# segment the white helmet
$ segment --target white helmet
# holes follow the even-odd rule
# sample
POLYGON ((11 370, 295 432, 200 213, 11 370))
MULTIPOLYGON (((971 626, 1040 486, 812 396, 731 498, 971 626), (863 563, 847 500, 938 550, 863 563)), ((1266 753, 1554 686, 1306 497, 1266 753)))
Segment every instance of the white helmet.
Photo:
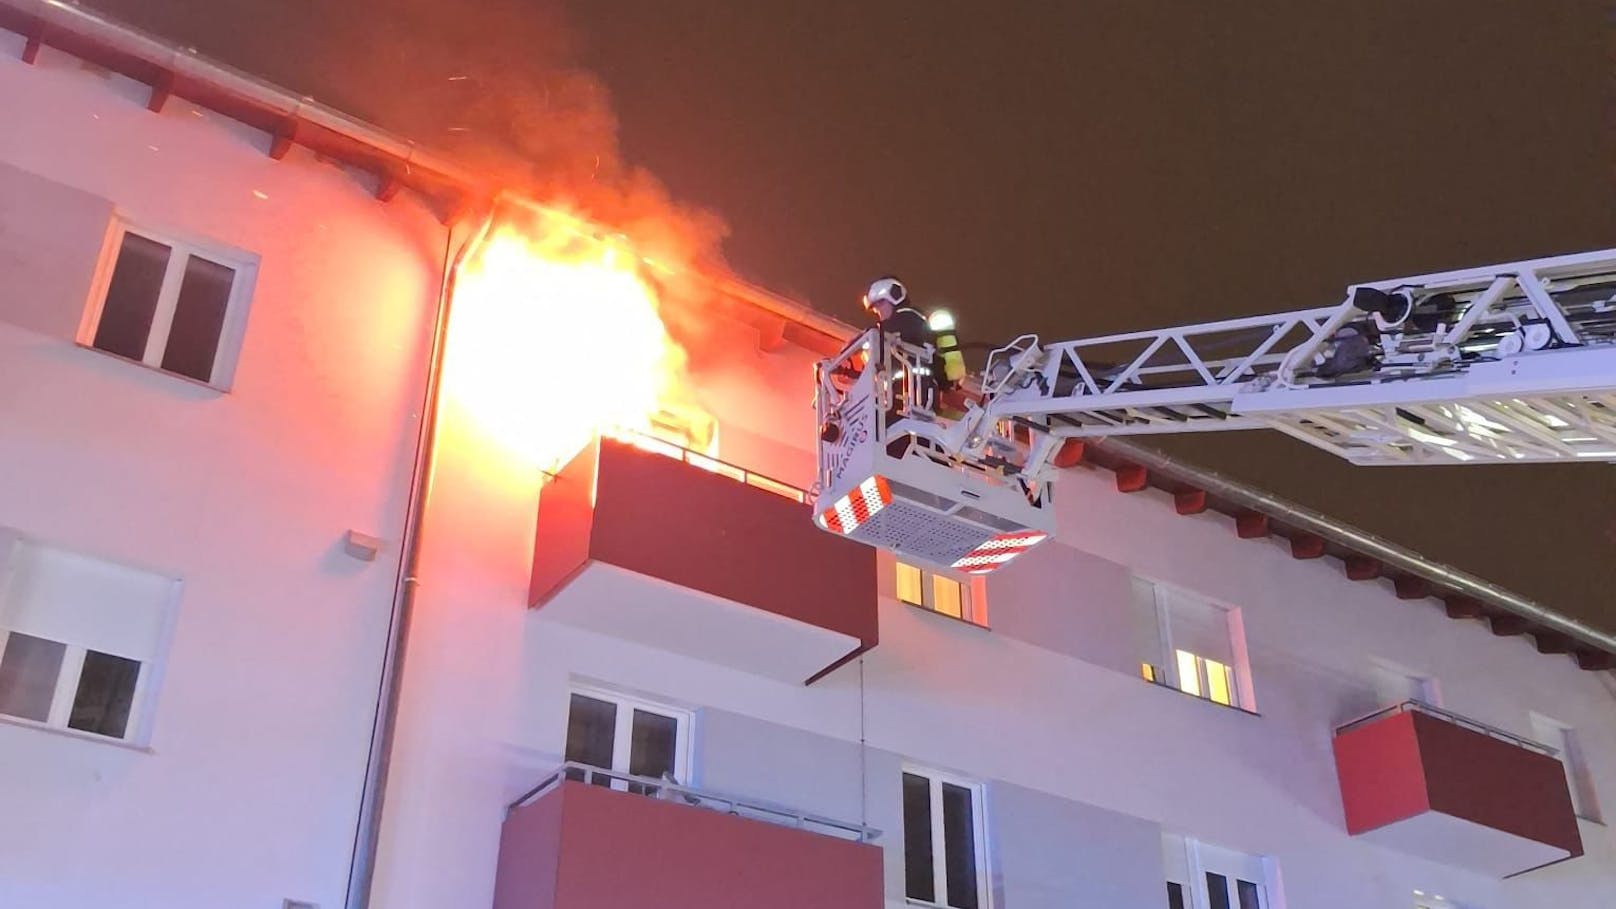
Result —
POLYGON ((905 285, 895 277, 887 276, 873 282, 863 298, 863 305, 868 310, 875 310, 879 307, 887 310, 886 315, 907 302, 908 294, 905 285))

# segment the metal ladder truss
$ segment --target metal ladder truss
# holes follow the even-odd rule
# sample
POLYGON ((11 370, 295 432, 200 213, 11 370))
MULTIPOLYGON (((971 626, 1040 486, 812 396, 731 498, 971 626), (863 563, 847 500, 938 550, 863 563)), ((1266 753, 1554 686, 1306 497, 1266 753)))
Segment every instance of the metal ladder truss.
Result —
POLYGON ((1265 428, 1282 432, 1362 465, 1616 460, 1616 249, 1357 285, 1335 306, 1040 345, 1030 334, 992 353, 982 377, 986 423, 1006 420, 1063 438, 1265 428))

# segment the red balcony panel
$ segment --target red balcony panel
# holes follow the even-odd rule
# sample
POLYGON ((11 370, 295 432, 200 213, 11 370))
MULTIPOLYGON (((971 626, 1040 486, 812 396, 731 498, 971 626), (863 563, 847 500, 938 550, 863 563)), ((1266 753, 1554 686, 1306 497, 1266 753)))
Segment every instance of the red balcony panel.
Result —
POLYGON ((796 683, 809 680, 876 645, 877 639, 876 556, 872 548, 819 531, 811 522, 811 508, 729 468, 719 472, 613 439, 602 439, 571 460, 543 490, 539 504, 529 602, 553 619, 796 683))
POLYGON ((1528 744, 1456 716, 1416 708, 1392 711, 1341 729, 1333 742, 1348 832, 1423 857, 1503 877, 1583 854, 1581 841, 1565 777, 1558 759, 1528 744))
POLYGON ((570 780, 510 814, 503 827, 493 909, 609 909, 637 907, 664 909, 825 909, 879 909, 883 904, 882 852, 877 846, 570 780))

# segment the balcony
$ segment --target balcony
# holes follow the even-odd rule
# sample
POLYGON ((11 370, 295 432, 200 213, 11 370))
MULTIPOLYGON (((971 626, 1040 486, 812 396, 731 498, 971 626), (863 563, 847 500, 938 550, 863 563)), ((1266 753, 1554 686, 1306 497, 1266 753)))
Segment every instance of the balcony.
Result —
POLYGON ((657 440, 600 438, 573 459, 545 486, 539 502, 529 600, 546 618, 785 681, 810 682, 877 643, 876 559, 874 549, 817 530, 802 491, 657 440))
POLYGON ((1553 749, 1446 711, 1413 700, 1348 724, 1335 731, 1334 750, 1349 833, 1429 859, 1502 877, 1581 855, 1583 850, 1565 775, 1553 749))
POLYGON ((512 806, 502 829, 493 909, 588 909, 653 906, 663 909, 753 909, 762 905, 775 909, 877 909, 883 905, 882 849, 870 843, 877 831, 768 804, 742 801, 664 782, 576 765, 568 765, 512 806))

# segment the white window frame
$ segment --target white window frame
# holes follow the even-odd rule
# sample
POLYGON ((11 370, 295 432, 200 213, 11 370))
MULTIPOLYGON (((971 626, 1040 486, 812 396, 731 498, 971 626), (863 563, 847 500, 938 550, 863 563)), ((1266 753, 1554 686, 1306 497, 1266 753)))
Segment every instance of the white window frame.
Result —
MULTIPOLYGON (((629 773, 632 743, 632 719, 635 708, 675 720, 674 777, 679 785, 690 786, 693 751, 692 731, 694 718, 693 711, 608 688, 574 683, 569 689, 567 701, 568 717, 570 721, 571 695, 575 694, 612 703, 616 706, 614 721, 612 759, 609 771, 625 774, 629 773)), ((614 781, 613 788, 627 788, 621 781, 614 781)), ((565 734, 564 730, 562 754, 565 753, 565 734)))
POLYGON ((985 590, 985 580, 981 578, 959 578, 952 575, 908 563, 895 557, 892 561, 893 597, 901 603, 984 628, 988 627, 985 590), (956 617, 937 609, 935 587, 938 578, 956 585, 959 591, 961 610, 960 616, 956 617), (919 572, 922 602, 916 603, 903 597, 900 592, 899 573, 906 569, 919 572))
POLYGON ((1603 824, 1603 816, 1600 810, 1598 795, 1594 788, 1593 779, 1577 727, 1532 710, 1529 715, 1534 738, 1555 750, 1557 759, 1561 762, 1575 814, 1579 819, 1603 824))
POLYGON ((908 904, 948 909, 946 835, 942 794, 942 785, 946 783, 965 789, 970 793, 972 808, 972 843, 977 885, 977 904, 980 909, 990 909, 991 904, 986 817, 986 793, 984 785, 979 781, 923 766, 904 763, 901 773, 928 779, 929 785, 930 829, 932 849, 933 892, 937 901, 930 902, 908 896, 905 886, 905 899, 908 904))
MULTIPOLYGON (((1415 699, 1434 707, 1443 707, 1440 682, 1434 675, 1409 668, 1404 665, 1380 658, 1371 658, 1371 684, 1378 688, 1379 678, 1392 677, 1399 677, 1418 690, 1419 696, 1415 699)), ((1382 703, 1377 706, 1384 708, 1395 706, 1400 700, 1395 703, 1382 703)), ((1377 698, 1381 695, 1377 689, 1376 694, 1377 698)))
MULTIPOLYGON (((1279 896, 1278 876, 1272 858, 1246 854, 1175 834, 1164 834, 1164 854, 1172 852, 1164 876, 1167 881, 1183 884, 1187 898, 1186 909, 1211 909, 1207 878, 1207 872, 1222 875, 1234 889, 1240 879, 1258 885, 1260 909, 1282 909, 1283 903, 1279 896), (1182 870, 1190 880, 1180 882, 1173 877, 1175 869, 1182 870), (1177 853, 1182 849, 1182 861, 1177 853)), ((1231 892, 1230 909, 1239 909, 1238 892, 1237 888, 1231 892)))
MULTIPOLYGON (((0 713, 0 719, 10 722, 53 729, 96 739, 119 742, 138 742, 142 740, 141 732, 145 726, 148 699, 154 670, 150 660, 135 660, 139 665, 128 718, 123 737, 109 736, 68 726, 89 647, 0 627, 0 656, 3 656, 11 634, 17 633, 63 645, 64 651, 46 720, 42 721, 0 713)), ((108 654, 130 659, 120 654, 108 654)))
MULTIPOLYGON (((0 713, 0 721, 87 738, 96 741, 144 749, 150 741, 154 724, 156 700, 163 679, 175 629, 182 582, 174 577, 161 612, 161 621, 152 658, 140 660, 128 718, 122 738, 70 727, 68 723, 89 647, 0 625, 0 658, 3 654, 11 633, 18 633, 61 644, 65 647, 47 718, 44 722, 0 713)), ((19 533, 10 528, 0 527, 0 603, 7 597, 12 575, 12 554, 16 545, 26 543, 60 548, 93 558, 98 556, 19 533)), ((134 660, 125 654, 109 654, 134 660)))
POLYGON ((142 358, 132 361, 176 378, 227 391, 232 384, 244 337, 249 305, 255 287, 259 261, 255 255, 202 238, 153 227, 142 221, 117 213, 109 227, 77 338, 79 345, 111 356, 128 359, 94 346, 112 277, 126 235, 131 234, 168 246, 171 250, 142 358), (233 269, 236 276, 232 284, 209 379, 205 381, 163 369, 161 365, 167 346, 183 280, 185 264, 193 254, 233 269))
POLYGON ((1257 709, 1242 612, 1238 607, 1227 606, 1217 600, 1148 578, 1136 575, 1137 579, 1150 585, 1155 616, 1155 626, 1159 634, 1159 649, 1154 663, 1142 663, 1140 675, 1147 681, 1174 689, 1202 700, 1254 713, 1257 709), (1231 701, 1226 705, 1212 698, 1208 663, 1222 663, 1189 651, 1182 651, 1174 645, 1171 610, 1160 593, 1165 588, 1178 595, 1198 600, 1224 613, 1232 660, 1227 666, 1229 670, 1228 691, 1231 701), (1179 667, 1180 653, 1193 657, 1196 675, 1192 688, 1187 687, 1179 667))

